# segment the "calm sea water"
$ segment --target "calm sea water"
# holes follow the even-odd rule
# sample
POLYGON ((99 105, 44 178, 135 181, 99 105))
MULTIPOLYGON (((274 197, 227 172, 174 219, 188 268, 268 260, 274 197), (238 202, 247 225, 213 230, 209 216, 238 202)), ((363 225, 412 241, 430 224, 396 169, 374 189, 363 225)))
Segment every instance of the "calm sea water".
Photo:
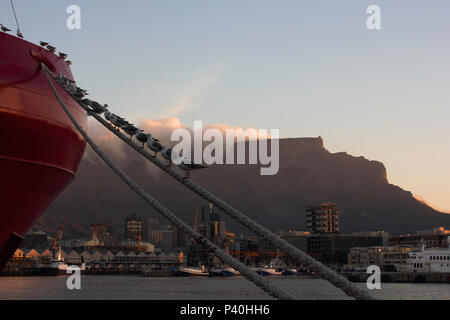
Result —
MULTIPOLYGON (((191 277, 155 278, 135 276, 82 276, 81 282, 82 290, 68 290, 66 286, 67 275, 56 277, 0 277, 0 299, 90 299, 136 299, 140 300, 153 299, 182 299, 191 300, 216 299, 220 300, 243 299, 272 299, 270 297, 243 277, 217 278, 199 278, 191 277)), ((300 299, 349 299, 341 291, 322 279, 294 277, 271 277, 270 281, 290 292, 300 299)), ((387 283, 382 285, 382 289, 370 291, 378 298, 383 299, 450 299, 450 284, 397 284, 387 283)), ((366 286, 362 283, 357 285, 366 286)))

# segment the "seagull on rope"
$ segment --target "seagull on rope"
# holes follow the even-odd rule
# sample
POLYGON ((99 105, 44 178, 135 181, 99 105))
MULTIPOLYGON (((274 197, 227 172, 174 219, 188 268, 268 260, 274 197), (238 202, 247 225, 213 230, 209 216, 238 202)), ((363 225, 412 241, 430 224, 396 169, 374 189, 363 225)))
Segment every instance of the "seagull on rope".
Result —
POLYGON ((132 125, 124 125, 121 127, 129 136, 130 134, 130 141, 134 135, 139 132, 139 129, 132 125))
POLYGON ((154 139, 150 133, 148 137, 147 144, 148 148, 154 152, 154 156, 156 156, 158 152, 161 152, 164 148, 164 146, 160 143, 158 139, 155 138, 154 139))
POLYGON ((142 143, 142 148, 144 148, 145 144, 148 140, 149 136, 149 134, 144 133, 143 130, 139 130, 141 131, 136 134, 136 139, 140 142, 142 143))
POLYGON ((207 168, 208 168, 208 166, 201 164, 190 163, 190 160, 187 160, 185 157, 185 160, 184 158, 179 166, 179 168, 180 168, 185 171, 185 178, 189 178, 190 176, 190 172, 196 170, 207 168))
POLYGON ((178 153, 174 152, 172 148, 167 148, 166 146, 161 152, 162 157, 165 159, 169 161, 168 166, 169 167, 171 167, 172 163, 172 161, 180 158, 180 156, 178 153))

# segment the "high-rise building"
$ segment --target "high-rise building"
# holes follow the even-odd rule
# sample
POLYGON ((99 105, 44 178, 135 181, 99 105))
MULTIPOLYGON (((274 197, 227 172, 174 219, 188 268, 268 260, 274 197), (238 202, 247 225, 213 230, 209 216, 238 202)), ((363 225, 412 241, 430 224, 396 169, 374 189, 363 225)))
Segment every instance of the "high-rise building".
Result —
POLYGON ((158 219, 154 218, 149 218, 145 220, 143 224, 143 232, 142 239, 146 241, 150 241, 150 235, 152 231, 155 231, 160 229, 160 224, 158 219))
POLYGON ((125 219, 125 235, 124 233, 125 239, 142 239, 143 233, 143 222, 142 218, 135 214, 131 214, 130 216, 125 219))
POLYGON ((175 238, 175 234, 174 230, 169 230, 165 229, 167 230, 159 230, 151 231, 150 234, 150 241, 156 248, 160 248, 162 251, 167 253, 170 252, 174 251, 176 248, 175 238))
POLYGON ((334 203, 328 202, 314 205, 307 206, 306 211, 306 216, 307 230, 314 234, 323 233, 339 233, 340 229, 339 218, 339 209, 338 204, 334 203))

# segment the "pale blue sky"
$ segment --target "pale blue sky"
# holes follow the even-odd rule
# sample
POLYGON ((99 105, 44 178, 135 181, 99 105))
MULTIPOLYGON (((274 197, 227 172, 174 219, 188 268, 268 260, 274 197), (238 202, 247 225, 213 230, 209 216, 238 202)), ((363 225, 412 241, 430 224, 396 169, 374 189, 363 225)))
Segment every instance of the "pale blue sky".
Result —
MULTIPOLYGON (((192 126, 194 120, 201 120, 206 124, 223 123, 234 126, 262 128, 279 128, 281 137, 322 136, 328 149, 333 152, 343 151, 381 161, 386 165, 390 182, 420 195, 437 207, 450 211, 450 125, 450 92, 448 88, 450 72, 450 2, 446 0, 429 2, 408 0, 372 1, 359 0, 347 1, 196 1, 108 1, 14 0, 24 35, 29 41, 47 40, 69 55, 73 63, 73 72, 79 84, 111 106, 116 111, 134 120, 175 116, 188 126, 192 126), (66 9, 71 3, 81 6, 82 30, 72 31, 65 28, 66 9), (366 9, 371 3, 381 6, 382 31, 369 31, 366 27, 366 9)), ((14 20, 7 0, 0 2, 0 22, 14 28, 14 20)))

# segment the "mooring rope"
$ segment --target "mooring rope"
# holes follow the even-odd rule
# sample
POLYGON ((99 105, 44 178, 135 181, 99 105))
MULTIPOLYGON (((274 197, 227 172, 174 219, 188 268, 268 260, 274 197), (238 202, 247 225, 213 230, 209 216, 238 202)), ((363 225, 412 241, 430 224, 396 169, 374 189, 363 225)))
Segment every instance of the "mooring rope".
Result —
POLYGON ((13 0, 10 0, 11 5, 15 19, 17 25, 18 31, 22 31, 21 30, 18 19, 16 13, 15 8, 13 2, 13 0))
POLYGON ((208 239, 193 229, 168 209, 165 207, 138 185, 121 170, 115 165, 111 161, 92 140, 78 123, 72 115, 65 105, 48 75, 49 70, 41 63, 44 74, 50 85, 57 99, 67 115, 79 132, 97 154, 116 174, 120 179, 163 216, 194 239, 200 244, 212 251, 217 256, 226 264, 231 265, 234 269, 238 271, 246 278, 273 297, 278 299, 287 300, 294 300, 295 298, 290 294, 275 286, 251 269, 218 247, 208 239))
MULTIPOLYGON (((138 144, 131 140, 101 117, 95 113, 90 111, 90 108, 76 100, 74 100, 92 116, 110 131, 156 166, 205 200, 211 203, 235 220, 246 227, 257 235, 261 237, 284 252, 298 263, 304 266, 311 271, 316 273, 324 279, 328 281, 348 295, 356 299, 365 300, 371 300, 375 299, 369 293, 347 279, 308 255, 302 251, 273 233, 269 230, 251 219, 243 213, 191 180, 186 178, 182 173, 172 167, 170 167, 138 144)), ((67 89, 62 87, 67 93, 67 89)))

